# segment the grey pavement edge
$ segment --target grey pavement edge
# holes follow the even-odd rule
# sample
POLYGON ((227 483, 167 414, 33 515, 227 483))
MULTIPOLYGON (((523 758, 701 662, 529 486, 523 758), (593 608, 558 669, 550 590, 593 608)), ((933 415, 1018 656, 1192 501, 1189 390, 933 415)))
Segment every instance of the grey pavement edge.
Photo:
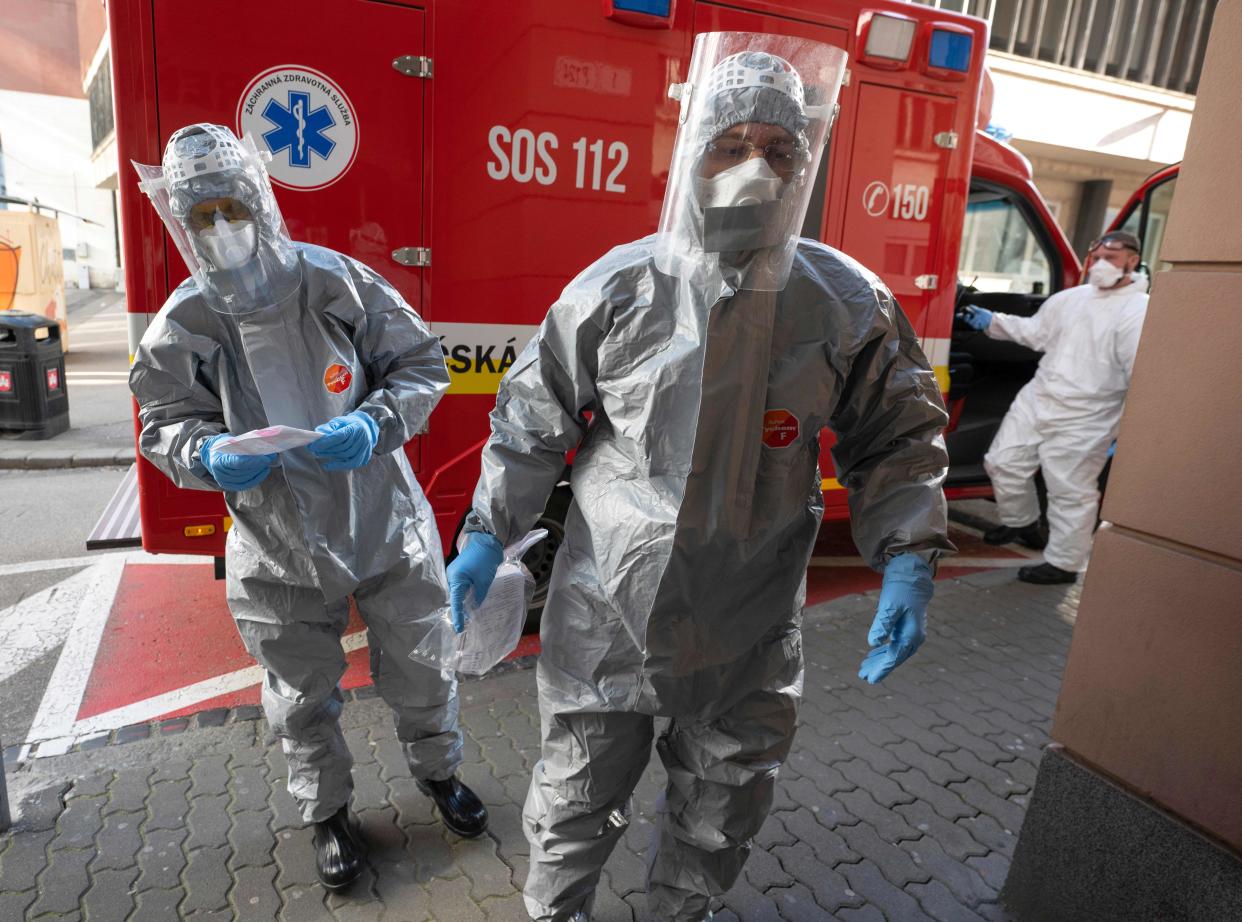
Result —
MULTIPOLYGON (((0 837, 0 917, 141 920, 230 918, 242 920, 378 919, 495 922, 526 919, 520 895, 528 858, 520 812, 540 742, 533 670, 526 668, 461 684, 466 760, 461 774, 489 806, 492 828, 478 840, 462 841, 445 831, 408 774, 385 705, 369 693, 352 697, 341 718, 356 761, 354 806, 370 846, 368 872, 350 892, 328 895, 316 884, 309 830, 300 827, 284 782, 284 760, 255 711, 143 728, 135 742, 107 744, 28 762, 7 778, 18 812, 12 832, 0 837)), ((931 613, 930 640, 881 686, 867 687, 855 678, 876 593, 845 597, 808 609, 805 620, 806 688, 793 754, 779 776, 775 805, 740 880, 724 898, 717 922, 970 920, 1008 918, 998 901, 1048 732, 1077 608, 1078 587, 1036 587, 1014 581, 1012 571, 997 570, 940 582, 931 613)), ((664 775, 657 760, 635 794, 634 821, 607 866, 596 903, 595 922, 645 921, 643 860, 664 775)))

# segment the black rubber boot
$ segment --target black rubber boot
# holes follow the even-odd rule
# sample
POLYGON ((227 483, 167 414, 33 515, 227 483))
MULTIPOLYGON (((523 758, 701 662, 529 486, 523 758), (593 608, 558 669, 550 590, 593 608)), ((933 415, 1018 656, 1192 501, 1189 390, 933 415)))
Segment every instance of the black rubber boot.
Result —
POLYGON ((314 824, 313 840, 316 851, 316 863, 318 876, 322 884, 330 890, 337 890, 348 886, 360 876, 363 865, 363 846, 354 830, 347 805, 328 819, 314 824))
POLYGON ((991 545, 1000 545, 1012 543, 1019 543, 1027 547, 1037 550, 1041 550, 1045 548, 1048 538, 1047 528, 1037 521, 1025 526, 1015 527, 1000 525, 987 531, 983 536, 984 543, 991 545))
POLYGON ((1025 582, 1043 585, 1067 584, 1076 582, 1079 574, 1075 572, 1064 570, 1045 562, 1039 565, 1023 567, 1018 570, 1018 579, 1025 582))
POLYGON ((463 838, 473 838, 483 833, 487 827, 488 815, 482 803, 472 790, 462 783, 455 776, 441 781, 418 780, 417 784, 420 790, 433 800, 446 827, 463 838))

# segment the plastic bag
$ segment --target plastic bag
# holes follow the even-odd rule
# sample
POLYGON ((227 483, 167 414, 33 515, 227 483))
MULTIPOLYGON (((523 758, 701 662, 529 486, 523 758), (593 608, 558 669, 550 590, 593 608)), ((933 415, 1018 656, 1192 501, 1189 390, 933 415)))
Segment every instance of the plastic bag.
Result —
POLYGON ((547 536, 547 530, 537 529, 504 550, 504 557, 484 603, 478 604, 472 591, 466 597, 467 624, 463 633, 457 634, 452 624, 450 608, 444 608, 442 616, 410 655, 411 659, 444 671, 455 671, 472 675, 482 675, 496 665, 517 646, 525 620, 528 602, 534 589, 534 579, 521 561, 522 556, 532 547, 547 536))

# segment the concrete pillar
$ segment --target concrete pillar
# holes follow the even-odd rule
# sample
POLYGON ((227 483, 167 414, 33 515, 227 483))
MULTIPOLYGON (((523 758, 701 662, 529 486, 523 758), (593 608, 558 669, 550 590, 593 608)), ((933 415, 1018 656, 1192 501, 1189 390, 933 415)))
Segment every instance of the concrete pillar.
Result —
POLYGON ((1079 197, 1072 239, 1073 250, 1079 254, 1085 254, 1091 242, 1099 236, 1106 224, 1107 210, 1113 184, 1112 179, 1084 180, 1080 185, 1079 197))
POLYGON ((1105 525, 1098 531, 1051 734, 1055 745, 1045 753, 1002 898, 1019 920, 1242 920, 1242 471, 1242 388, 1238 384, 1242 350, 1242 187, 1237 177, 1242 124, 1235 109, 1242 81, 1242 2, 1216 7, 1194 118, 1161 255, 1173 268, 1156 276, 1103 511, 1105 525))

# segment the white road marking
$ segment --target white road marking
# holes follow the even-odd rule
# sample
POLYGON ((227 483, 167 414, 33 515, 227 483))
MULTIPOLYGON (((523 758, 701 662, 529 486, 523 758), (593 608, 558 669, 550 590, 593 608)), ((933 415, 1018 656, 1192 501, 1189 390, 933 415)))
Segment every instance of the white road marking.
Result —
MULTIPOLYGON (((265 678, 265 671, 261 666, 255 665, 126 705, 76 722, 70 734, 75 737, 116 729, 132 724, 150 721, 162 715, 181 710, 199 703, 262 683, 265 678)), ((342 645, 346 653, 368 647, 367 632, 363 630, 342 637, 342 645)), ((45 755, 41 745, 37 755, 45 755)))
POLYGON ((73 624, 84 593, 94 584, 95 575, 87 568, 42 591, 21 600, 0 613, 0 638, 4 639, 0 647, 0 683, 6 680, 64 642, 73 624))
POLYGON ((46 689, 38 711, 27 735, 27 742, 50 740, 71 735, 84 692, 91 673, 100 642, 124 571, 125 563, 123 556, 115 555, 90 567, 90 578, 66 641, 46 689))
POLYGON ((156 564, 165 565, 211 565, 215 559, 211 555, 151 554, 142 551, 104 551, 89 555, 65 558, 36 560, 18 563, 0 565, 0 577, 53 570, 87 566, 115 559, 122 559, 126 563, 142 565, 156 564))

